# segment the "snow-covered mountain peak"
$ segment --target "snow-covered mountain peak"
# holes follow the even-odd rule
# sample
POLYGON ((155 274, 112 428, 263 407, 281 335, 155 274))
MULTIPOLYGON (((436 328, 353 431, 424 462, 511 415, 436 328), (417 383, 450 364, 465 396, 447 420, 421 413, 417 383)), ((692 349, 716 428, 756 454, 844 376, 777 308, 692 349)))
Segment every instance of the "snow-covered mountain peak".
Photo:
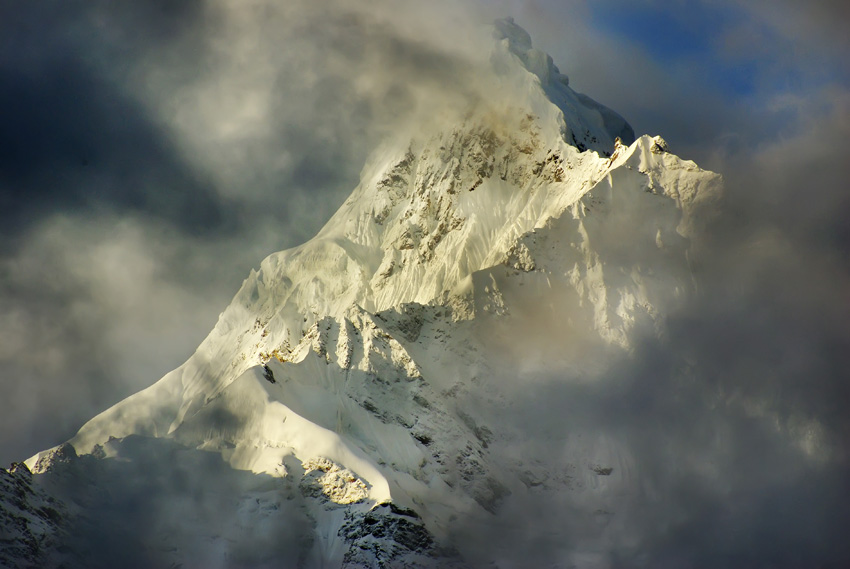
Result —
POLYGON ((557 113, 544 123, 548 125, 558 125, 560 137, 581 150, 589 149, 608 155, 614 150, 614 140, 618 137, 627 145, 635 140, 634 131, 625 119, 614 111, 584 94, 574 91, 570 86, 568 76, 560 72, 550 55, 533 47, 530 35, 510 18, 494 21, 493 32, 496 45, 491 55, 491 62, 496 73, 504 78, 504 82, 533 108, 538 116, 545 117, 550 114, 547 104, 557 109, 557 113))
POLYGON ((493 25, 494 29, 494 39, 499 42, 521 61, 527 70, 535 74, 545 86, 554 80, 562 82, 564 85, 568 85, 569 81, 567 76, 560 73, 551 56, 533 47, 531 37, 528 32, 514 22, 513 18, 508 18, 496 20, 493 25))
POLYGON ((663 336, 666 314, 693 291, 688 254, 701 214, 719 191, 719 177, 671 154, 661 139, 635 136, 618 114, 573 91, 547 55, 534 49, 527 33, 510 20, 497 21, 492 82, 505 90, 497 101, 462 111, 463 120, 404 140, 389 140, 372 154, 353 193, 313 239, 295 248, 271 254, 248 277, 212 331, 188 361, 153 385, 90 420, 69 443, 32 457, 27 464, 62 496, 74 496, 76 480, 93 480, 112 489, 109 496, 88 488, 74 512, 106 512, 96 528, 110 532, 111 495, 137 503, 137 491, 116 480, 136 464, 155 465, 156 474, 147 487, 161 499, 155 501, 152 560, 192 566, 282 565, 315 567, 366 566, 452 567, 461 556, 451 538, 457 522, 499 524, 512 496, 581 494, 582 511, 614 510, 619 494, 641 487, 629 474, 629 452, 598 436, 593 443, 569 441, 550 458, 537 457, 515 424, 505 419, 512 390, 540 372, 571 378, 591 377, 611 354, 626 355, 639 334, 663 336), (263 557, 265 533, 282 532, 281 523, 296 537, 285 557, 263 557), (185 494, 233 497, 210 517, 186 504, 185 494), (219 550, 242 557, 212 559, 219 550), (172 519, 188 519, 185 527, 174 527, 172 519))

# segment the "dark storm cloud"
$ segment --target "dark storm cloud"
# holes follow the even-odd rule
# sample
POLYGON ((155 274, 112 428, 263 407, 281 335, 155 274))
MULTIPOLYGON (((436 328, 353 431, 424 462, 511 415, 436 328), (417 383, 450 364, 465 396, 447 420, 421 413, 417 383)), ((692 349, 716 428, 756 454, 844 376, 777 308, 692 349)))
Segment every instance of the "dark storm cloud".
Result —
MULTIPOLYGON (((3 46, 0 64, 0 188, 3 206, 0 219, 4 238, 12 238, 42 218, 56 211, 88 211, 106 208, 122 212, 133 211, 162 218, 189 231, 199 232, 220 226, 224 220, 221 203, 213 199, 210 186, 199 173, 186 167, 148 109, 123 92, 115 77, 105 75, 92 60, 105 57, 118 58, 117 47, 99 37, 95 20, 100 8, 72 2, 56 9, 56 14, 37 6, 10 10, 12 17, 4 21, 3 46)), ((138 46, 126 45, 122 63, 130 66, 138 46)), ((162 24, 158 18, 151 25, 162 24)))
POLYGON ((328 194, 339 200, 356 182, 358 171, 378 138, 438 92, 462 92, 466 71, 461 61, 416 38, 403 37, 390 23, 373 22, 356 3, 330 2, 321 6, 260 4, 250 7, 220 2, 193 2, 174 7, 165 2, 142 6, 71 2, 50 7, 17 7, 4 21, 3 54, 0 58, 0 183, 3 229, 8 238, 55 211, 100 212, 104 209, 164 218, 167 223, 188 232, 244 230, 243 224, 255 222, 258 211, 293 223, 292 212, 282 204, 291 193, 328 194))
POLYGON ((184 162, 157 116, 126 87, 128 79, 151 45, 173 45, 196 15, 188 2, 175 11, 166 2, 120 9, 112 3, 5 4, 0 28, 0 245, 0 385, 4 394, 2 455, 5 463, 62 441, 94 413, 147 384, 190 352, 203 335, 194 328, 212 325, 214 315, 198 318, 195 298, 226 299, 215 287, 219 279, 208 269, 209 286, 180 272, 180 266, 204 264, 193 256, 182 260, 168 255, 180 251, 186 258, 187 246, 200 235, 208 240, 221 233, 235 235, 238 208, 217 196, 208 176, 184 162), (194 296, 183 289, 193 284, 203 292, 194 296), (160 322, 148 318, 158 313, 160 322))
POLYGON ((4 72, 0 90, 0 107, 5 115, 0 143, 0 169, 5 196, 1 224, 7 237, 23 230, 46 215, 58 211, 95 209, 105 207, 119 211, 132 211, 160 217, 191 232, 201 232, 219 227, 223 221, 222 205, 210 195, 210 188, 182 164, 174 161, 174 151, 142 109, 95 78, 76 61, 57 61, 46 64, 35 78, 20 72, 4 72))

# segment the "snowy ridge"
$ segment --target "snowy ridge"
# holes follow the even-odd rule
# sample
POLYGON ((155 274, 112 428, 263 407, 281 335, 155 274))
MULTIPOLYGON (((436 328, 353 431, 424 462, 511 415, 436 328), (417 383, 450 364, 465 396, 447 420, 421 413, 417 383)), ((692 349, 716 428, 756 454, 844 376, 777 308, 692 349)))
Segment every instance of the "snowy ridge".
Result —
MULTIPOLYGON (((614 511, 619 496, 641 486, 630 472, 629 450, 590 435, 547 462, 520 447, 515 427, 500 418, 510 403, 494 378, 513 373, 519 381, 543 361, 578 378, 599 364, 599 354, 627 352, 636 333, 664 334, 664 315, 694 292, 688 262, 690 242, 720 189, 720 177, 669 153, 662 139, 643 136, 631 143, 631 128, 620 116, 573 91, 547 55, 533 49, 526 32, 508 20, 497 23, 493 67, 505 89, 520 94, 507 103, 470 111, 464 123, 404 142, 388 141, 364 166, 359 186, 315 238, 298 247, 268 256, 248 277, 208 337, 188 361, 153 385, 90 420, 67 445, 34 455, 26 464, 62 497, 75 490, 64 473, 69 469, 129 496, 114 478, 134 464, 152 464, 163 475, 154 517, 158 530, 141 545, 146 559, 192 566, 271 565, 288 559, 292 566, 452 566, 478 554, 455 542, 456 519, 498 526, 514 495, 574 492, 591 511, 614 511), (182 483, 200 496, 233 496, 207 519, 181 499, 170 500, 173 470, 196 473, 201 464, 205 475, 182 483), (265 544, 275 531, 298 526, 285 550, 265 544), (169 528, 168 516, 192 518, 186 529, 169 528), (547 339, 532 330, 543 322, 554 331, 547 339), (56 462, 57 452, 74 457, 56 462)), ((94 491, 86 496, 88 512, 113 511, 94 491)))
POLYGON ((560 72, 549 55, 533 47, 529 34, 515 23, 511 18, 495 21, 494 38, 500 42, 501 49, 495 50, 491 58, 496 69, 510 76, 511 56, 518 58, 521 63, 537 80, 548 104, 537 101, 535 90, 526 88, 533 110, 541 116, 545 116, 553 104, 559 110, 550 119, 551 123, 559 126, 561 137, 575 145, 580 150, 590 149, 602 153, 610 154, 616 137, 630 145, 635 139, 634 131, 623 117, 585 95, 574 91, 569 86, 569 78, 560 72))

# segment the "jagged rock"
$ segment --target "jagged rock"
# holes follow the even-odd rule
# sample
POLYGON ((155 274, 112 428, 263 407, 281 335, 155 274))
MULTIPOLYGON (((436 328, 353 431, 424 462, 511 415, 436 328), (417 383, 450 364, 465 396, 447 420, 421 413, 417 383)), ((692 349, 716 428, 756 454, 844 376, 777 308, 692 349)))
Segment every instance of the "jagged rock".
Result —
POLYGON ((0 567, 38 568, 58 566, 63 560, 63 555, 58 551, 65 533, 65 527, 71 520, 63 503, 49 495, 33 483, 33 475, 24 463, 13 463, 10 469, 0 469, 0 567))
POLYGON ((397 568, 420 569, 438 567, 460 567, 464 565, 455 551, 438 549, 432 536, 425 527, 419 515, 413 510, 400 507, 392 503, 383 503, 362 514, 348 514, 340 533, 350 545, 345 555, 342 567, 346 569, 375 568, 390 567, 397 568))
POLYGON ((364 482, 348 469, 343 468, 329 460, 322 458, 315 458, 302 463, 305 472, 301 482, 302 492, 309 496, 317 497, 321 496, 333 503, 343 505, 355 504, 364 500, 368 497, 368 487, 364 482))

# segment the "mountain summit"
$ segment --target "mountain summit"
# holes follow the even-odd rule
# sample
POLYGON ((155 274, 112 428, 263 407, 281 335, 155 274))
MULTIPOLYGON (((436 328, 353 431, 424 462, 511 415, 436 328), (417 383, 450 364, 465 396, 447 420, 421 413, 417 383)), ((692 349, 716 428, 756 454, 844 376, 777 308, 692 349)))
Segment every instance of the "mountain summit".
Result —
POLYGON ((530 560, 525 527, 541 528, 552 556, 582 567, 596 567, 629 516, 620 510, 648 491, 626 445, 599 432, 568 432, 533 410, 549 408, 552 385, 583 386, 595 380, 610 362, 625 361, 639 338, 665 336, 665 316, 695 292, 690 269, 691 241, 720 189, 720 177, 671 154, 660 137, 635 137, 629 124, 613 111, 572 90, 549 56, 533 48, 528 34, 509 19, 495 22, 492 79, 511 95, 503 103, 467 109, 462 122, 378 147, 362 171, 360 184, 315 238, 298 247, 270 255, 250 274, 209 335, 187 362, 152 385, 93 418, 69 441, 3 473, 5 562, 12 565, 158 567, 465 567, 494 562, 513 567, 530 560))
POLYGON ((626 146, 635 141, 634 131, 625 119, 615 112, 590 98, 569 88, 569 78, 560 72, 550 55, 533 48, 530 35, 510 18, 494 22, 494 37, 501 45, 491 54, 495 69, 508 74, 516 68, 515 59, 519 60, 525 69, 539 79, 540 88, 548 100, 564 114, 557 122, 561 128, 562 137, 573 144, 581 150, 590 149, 609 154, 613 151, 615 139, 619 138, 626 146))

